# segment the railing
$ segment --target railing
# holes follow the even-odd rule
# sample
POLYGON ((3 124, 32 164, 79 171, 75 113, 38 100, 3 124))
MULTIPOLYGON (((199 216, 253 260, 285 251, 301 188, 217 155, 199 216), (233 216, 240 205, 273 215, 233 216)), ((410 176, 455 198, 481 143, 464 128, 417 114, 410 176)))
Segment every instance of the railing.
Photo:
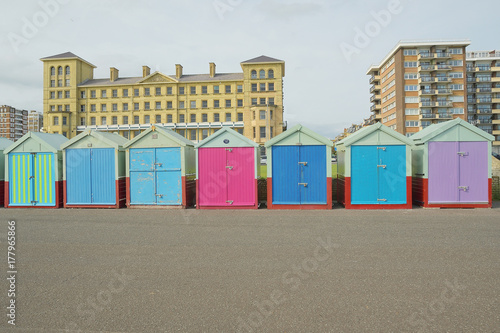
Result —
POLYGON ((490 98, 478 98, 477 101, 477 103, 491 103, 492 101, 492 99, 490 98))
POLYGON ((451 89, 437 89, 437 93, 440 94, 448 94, 452 92, 451 89))
POLYGON ((453 102, 449 101, 437 101, 436 104, 438 106, 452 106, 453 104, 453 102))
POLYGON ((436 118, 438 117, 434 114, 422 114, 422 118, 426 118, 427 119, 432 118, 436 118))
POLYGON ((424 107, 428 107, 433 106, 433 103, 431 102, 420 102, 421 106, 424 107))
POLYGON ((491 66, 476 66, 475 69, 477 71, 489 71, 491 70, 491 66))
POLYGON ((477 88, 477 92, 492 92, 492 88, 490 87, 486 88, 477 88))
POLYGON ((439 70, 441 69, 450 70, 453 68, 449 65, 445 65, 441 64, 440 65, 436 65, 435 68, 439 70))
POLYGON ((434 66, 430 65, 422 65, 420 66, 421 70, 430 70, 434 69, 434 66))
POLYGON ((487 82, 491 81, 491 77, 477 77, 476 80, 476 82, 487 82))
POLYGON ((477 113, 489 114, 492 113, 492 109, 477 109, 477 113))
POLYGON ((421 94, 434 94, 434 90, 421 90, 421 94))
POLYGON ((442 119, 450 119, 454 116, 452 114, 448 113, 439 113, 439 118, 442 119))
POLYGON ((467 77, 467 82, 476 82, 476 78, 472 77, 467 77))

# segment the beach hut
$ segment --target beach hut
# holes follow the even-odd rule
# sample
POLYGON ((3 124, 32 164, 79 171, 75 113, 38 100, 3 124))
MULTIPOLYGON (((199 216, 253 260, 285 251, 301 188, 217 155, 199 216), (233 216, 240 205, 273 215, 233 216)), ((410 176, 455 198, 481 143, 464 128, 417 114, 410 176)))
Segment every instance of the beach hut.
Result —
POLYGON ((10 140, 5 138, 0 138, 0 207, 4 206, 5 194, 6 193, 7 193, 5 186, 5 158, 3 153, 6 148, 12 144, 14 142, 10 140))
POLYGON ((492 167, 491 144, 494 139, 493 136, 461 119, 456 119, 429 126, 411 137, 417 147, 413 152, 413 199, 415 203, 425 207, 484 208, 492 207, 492 167))
POLYGON ((123 146, 128 140, 115 133, 102 132, 88 129, 73 138, 61 146, 63 150, 64 180, 64 207, 69 208, 117 208, 124 207, 126 198, 125 167, 125 153, 123 146))
POLYGON ((337 200, 348 209, 412 209, 411 151, 414 145, 412 140, 382 124, 378 123, 363 128, 340 141, 336 144, 338 160, 337 191, 337 200))
POLYGON ((196 159, 197 163, 196 182, 196 188, 197 208, 201 209, 222 208, 236 209, 243 208, 258 208, 258 201, 257 182, 259 170, 259 162, 258 157, 259 145, 229 127, 224 127, 196 145, 196 159))
POLYGON ((123 146, 126 150, 127 198, 127 207, 185 207, 194 205, 195 195, 196 156, 193 143, 189 140, 171 130, 158 126, 152 126, 123 146))
POLYGON ((265 143, 267 154, 267 205, 268 209, 332 209, 332 173, 331 156, 333 143, 328 139, 300 125, 296 125, 265 143))
POLYGON ((69 139, 59 134, 53 134, 34 132, 28 132, 24 136, 4 150, 5 158, 5 173, 6 177, 5 182, 5 206, 9 208, 22 207, 53 208, 59 208, 62 204, 62 155, 60 146, 69 139))

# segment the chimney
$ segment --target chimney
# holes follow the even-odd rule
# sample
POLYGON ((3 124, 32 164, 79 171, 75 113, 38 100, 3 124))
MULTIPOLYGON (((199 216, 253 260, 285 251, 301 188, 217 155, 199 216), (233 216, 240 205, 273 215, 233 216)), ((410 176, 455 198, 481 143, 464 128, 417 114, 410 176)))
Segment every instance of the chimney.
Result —
POLYGON ((176 64, 176 78, 178 79, 182 77, 183 73, 183 69, 182 65, 178 64, 176 64))
POLYGON ((110 70, 110 81, 113 82, 117 80, 118 78, 118 76, 119 70, 113 67, 111 67, 110 70))
POLYGON ((147 66, 142 66, 143 72, 143 77, 146 77, 150 75, 150 68, 147 66))
POLYGON ((211 78, 215 77, 216 70, 216 66, 215 63, 211 62, 209 63, 210 67, 210 76, 211 78))

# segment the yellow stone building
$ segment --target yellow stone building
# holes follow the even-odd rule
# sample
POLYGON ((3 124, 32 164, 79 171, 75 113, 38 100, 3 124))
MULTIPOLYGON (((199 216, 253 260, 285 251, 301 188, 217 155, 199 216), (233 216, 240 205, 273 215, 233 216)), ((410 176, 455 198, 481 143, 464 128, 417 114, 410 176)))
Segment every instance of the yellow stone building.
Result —
POLYGON ((217 73, 215 63, 209 63, 209 74, 184 74, 182 65, 176 64, 175 75, 168 75, 158 72, 151 73, 150 67, 142 66, 142 76, 120 78, 118 69, 111 67, 109 78, 94 79, 94 65, 70 52, 43 58, 43 92, 44 130, 49 133, 59 133, 71 138, 88 128, 117 132, 127 138, 132 138, 153 124, 161 125, 174 130, 189 139, 196 142, 205 138, 223 126, 229 126, 261 145, 287 128, 283 117, 283 78, 285 74, 285 61, 263 56, 241 62, 242 73, 217 73))

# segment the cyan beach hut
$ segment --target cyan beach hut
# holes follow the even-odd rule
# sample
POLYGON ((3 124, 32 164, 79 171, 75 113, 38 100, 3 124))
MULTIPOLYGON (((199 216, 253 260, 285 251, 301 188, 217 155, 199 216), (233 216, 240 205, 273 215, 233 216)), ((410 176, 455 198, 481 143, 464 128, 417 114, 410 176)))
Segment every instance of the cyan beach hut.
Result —
POLYGON ((342 204, 348 209, 412 209, 411 151, 414 145, 412 140, 382 124, 378 123, 364 128, 336 143, 338 159, 337 194, 338 202, 342 204))
POLYGON ((258 208, 258 201, 257 182, 259 170, 259 162, 258 157, 259 145, 229 127, 224 127, 196 145, 196 157, 197 165, 196 188, 197 208, 201 209, 226 208, 231 209, 258 208))
POLYGON ((27 134, 4 150, 5 157, 5 173, 6 177, 5 182, 5 206, 9 208, 22 207, 51 208, 59 208, 62 204, 62 153, 60 147, 63 143, 68 142, 67 138, 59 134, 53 134, 34 132, 28 132, 27 134))
POLYGON ((296 125, 265 143, 268 163, 267 168, 268 172, 267 179, 267 209, 332 209, 332 179, 331 156, 333 143, 328 139, 300 125, 296 125))
POLYGON ((125 167, 125 152, 123 146, 128 140, 115 133, 102 132, 88 129, 78 135, 61 146, 63 150, 64 180, 64 207, 69 208, 117 208, 124 207, 126 198, 125 167))
POLYGON ((8 192, 5 187, 5 158, 3 153, 6 148, 13 144, 13 141, 10 140, 5 138, 0 138, 0 206, 4 206, 5 194, 6 193, 8 192))
POLYGON ((127 180, 127 207, 186 207, 194 205, 195 199, 195 189, 196 159, 194 145, 191 141, 171 130, 158 126, 152 126, 124 145, 126 152, 127 180))
POLYGON ((415 203, 425 207, 488 208, 492 206, 492 168, 491 144, 495 137, 461 119, 456 119, 429 126, 411 137, 417 147, 413 152, 413 199, 415 203))

